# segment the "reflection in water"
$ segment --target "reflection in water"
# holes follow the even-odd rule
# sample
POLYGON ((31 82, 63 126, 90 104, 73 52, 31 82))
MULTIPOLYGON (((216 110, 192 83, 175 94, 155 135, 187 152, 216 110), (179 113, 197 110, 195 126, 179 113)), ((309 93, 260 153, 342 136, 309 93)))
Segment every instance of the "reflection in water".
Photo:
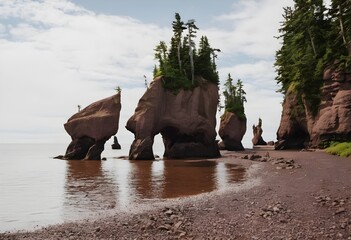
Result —
POLYGON ((73 217, 76 213, 87 214, 100 210, 112 208, 116 205, 116 196, 115 198, 116 185, 112 179, 107 177, 102 168, 102 161, 67 161, 65 189, 64 212, 65 217, 70 217, 73 213, 73 217))
POLYGON ((165 170, 164 174, 165 178, 164 181, 163 198, 169 198, 193 195, 205 192, 209 192, 216 189, 216 170, 217 162, 213 161, 165 161, 165 170))
POLYGON ((112 208, 130 207, 144 200, 173 198, 193 195, 225 188, 231 183, 245 180, 245 169, 241 166, 233 164, 204 160, 175 160, 153 161, 140 161, 114 160, 112 161, 67 161, 67 165, 65 189, 64 213, 66 218, 83 214, 91 213, 112 208))

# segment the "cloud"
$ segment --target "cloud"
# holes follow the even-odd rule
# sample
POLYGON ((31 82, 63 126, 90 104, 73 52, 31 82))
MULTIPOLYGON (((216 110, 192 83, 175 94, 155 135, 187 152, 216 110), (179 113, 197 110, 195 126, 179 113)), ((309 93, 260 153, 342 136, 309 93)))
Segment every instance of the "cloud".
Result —
POLYGON ((248 0, 246 1, 234 1, 231 12, 218 16, 215 18, 219 26, 223 25, 230 29, 229 31, 222 31, 221 28, 213 28, 208 31, 208 35, 211 35, 211 41, 213 40, 216 45, 223 43, 225 47, 221 49, 225 52, 248 55, 255 58, 272 58, 272 54, 278 49, 279 45, 278 41, 273 37, 278 35, 278 31, 282 18, 281 16, 283 7, 292 5, 293 0, 287 0, 278 1, 274 0, 248 0))
MULTIPOLYGON (((153 49, 160 39, 167 38, 170 32, 156 26, 143 24, 138 21, 128 17, 97 15, 78 7, 67 1, 9 1, 0 5, 1 18, 20 18, 19 23, 14 25, 10 22, 5 36, 5 27, 1 25, 0 54, 0 64, 3 68, 0 72, 0 108, 5 114, 0 120, 0 142, 19 141, 26 139, 17 139, 21 130, 26 137, 29 131, 35 136, 28 139, 36 138, 51 142, 66 140, 66 134, 61 126, 76 110, 78 104, 85 106, 97 100, 114 94, 114 88, 118 85, 122 87, 123 91, 129 97, 124 99, 125 106, 132 101, 136 107, 135 95, 128 95, 128 88, 138 88, 143 87, 144 83, 143 75, 148 75, 150 80, 154 63, 153 56, 153 49), (50 134, 42 134, 40 129, 45 129, 49 132, 54 129, 60 133, 58 139, 50 139, 50 134)), ((123 113, 122 126, 128 116, 123 113)), ((130 117, 133 107, 129 106, 130 117)))
MULTIPOLYGON (((4 20, 0 27, 0 108, 3 114, 0 120, 0 142, 68 142, 69 138, 62 126, 72 114, 76 112, 78 104, 84 107, 93 102, 114 94, 114 88, 118 85, 122 87, 122 109, 118 137, 128 142, 134 137, 124 127, 128 119, 133 113, 138 100, 145 90, 143 74, 150 80, 155 62, 153 48, 162 40, 168 41, 172 32, 171 28, 164 28, 150 24, 144 24, 141 19, 111 15, 98 14, 83 8, 67 0, 42 0, 38 1, 20 0, 0 2, 0 19, 4 20)), ((277 33, 281 11, 281 7, 292 1, 276 1, 272 0, 250 1, 236 1, 231 11, 216 18, 216 27, 201 30, 198 35, 207 35, 213 47, 219 47, 223 52, 219 55, 218 66, 223 83, 227 74, 231 73, 234 79, 241 78, 244 82, 244 87, 247 92, 246 112, 249 119, 248 125, 255 123, 258 117, 262 117, 264 134, 271 140, 275 134, 279 121, 281 109, 281 96, 274 93, 276 89, 273 61, 275 51, 279 46, 278 41, 272 37, 277 33)), ((248 126, 247 140, 251 135, 248 126)))

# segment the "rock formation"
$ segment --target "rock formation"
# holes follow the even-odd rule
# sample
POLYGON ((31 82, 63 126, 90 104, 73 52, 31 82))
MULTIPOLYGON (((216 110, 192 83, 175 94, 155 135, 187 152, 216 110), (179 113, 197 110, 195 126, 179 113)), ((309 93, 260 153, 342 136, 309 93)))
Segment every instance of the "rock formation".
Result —
POLYGON ((219 131, 219 134, 223 141, 223 142, 220 143, 220 148, 223 149, 233 151, 239 151, 244 150, 244 148, 241 142, 246 132, 247 126, 247 122, 246 118, 242 119, 241 119, 234 113, 225 111, 221 118, 221 119, 219 131))
POLYGON ((326 69, 323 78, 323 86, 321 90, 321 102, 318 108, 318 113, 314 116, 309 105, 302 99, 297 97, 296 94, 290 92, 286 94, 283 105, 283 110, 280 125, 277 134, 278 141, 275 146, 276 149, 287 149, 311 147, 314 148, 319 147, 323 147, 324 143, 331 141, 351 141, 351 74, 347 74, 331 69, 326 69))
POLYGON ((253 125, 253 137, 252 142, 254 146, 257 145, 267 145, 267 143, 263 140, 262 135, 263 132, 262 127, 262 121, 259 117, 259 121, 257 126, 253 125))
POLYGON ((114 143, 111 145, 112 149, 121 149, 121 145, 120 145, 116 136, 114 136, 114 143))
POLYGON ((67 159, 78 159, 101 160, 101 153, 104 149, 104 144, 109 138, 117 133, 118 129, 121 106, 120 99, 120 93, 93 103, 72 116, 64 125, 66 131, 71 136, 72 140, 67 149, 64 158, 67 159))
POLYGON ((218 99, 218 86, 208 82, 201 78, 197 79, 201 86, 195 88, 191 91, 179 90, 176 92, 164 89, 162 84, 163 78, 157 78, 152 83, 140 100, 134 114, 128 121, 126 127, 128 130, 134 133, 135 137, 130 149, 129 159, 155 159, 152 148, 155 134, 161 133, 165 148, 164 157, 170 158, 211 157, 217 157, 220 155, 218 146, 215 140, 216 136, 215 126, 216 124, 216 114, 218 99))

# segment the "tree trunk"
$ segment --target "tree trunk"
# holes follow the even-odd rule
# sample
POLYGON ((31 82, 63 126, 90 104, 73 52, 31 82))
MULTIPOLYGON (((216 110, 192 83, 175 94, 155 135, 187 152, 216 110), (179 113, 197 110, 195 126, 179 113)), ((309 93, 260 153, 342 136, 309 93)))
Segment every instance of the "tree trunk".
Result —
POLYGON ((317 55, 317 54, 314 42, 311 31, 312 30, 308 29, 308 34, 309 32, 310 39, 314 54, 315 58, 317 55))
POLYGON ((346 47, 349 47, 347 46, 347 42, 346 40, 344 28, 342 18, 342 13, 341 6, 340 4, 338 5, 339 11, 339 18, 340 28, 340 32, 342 36, 343 42, 346 47))

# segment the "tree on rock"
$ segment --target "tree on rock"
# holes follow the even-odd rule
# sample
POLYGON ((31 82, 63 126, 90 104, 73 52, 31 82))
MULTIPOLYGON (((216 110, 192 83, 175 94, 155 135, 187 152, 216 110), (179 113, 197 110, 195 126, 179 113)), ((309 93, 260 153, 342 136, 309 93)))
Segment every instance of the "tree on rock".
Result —
POLYGON ((219 145, 220 148, 232 151, 245 150, 241 142, 244 135, 246 131, 247 125, 246 127, 247 122, 244 109, 244 104, 246 101, 246 93, 243 88, 243 83, 239 78, 234 86, 233 80, 230 74, 228 74, 228 77, 224 85, 225 89, 223 93, 224 97, 224 105, 225 111, 221 118, 220 126, 219 130, 219 134, 223 141, 219 145))
POLYGON ((233 85, 233 80, 230 74, 229 73, 226 81, 224 85, 225 87, 223 94, 225 98, 224 100, 225 106, 225 111, 235 113, 238 117, 242 119, 246 118, 245 113, 244 107, 244 103, 247 101, 245 97, 246 93, 243 88, 243 84, 241 80, 239 78, 237 81, 235 85, 233 85))
POLYGON ((169 48, 163 40, 155 47, 155 59, 158 60, 158 66, 155 66, 153 73, 154 77, 162 76, 164 80, 164 87, 171 90, 186 89, 192 89, 200 84, 196 81, 196 77, 201 77, 216 84, 219 84, 219 80, 218 73, 216 69, 215 58, 218 56, 215 54, 221 50, 212 48, 206 36, 201 37, 199 49, 198 50, 194 40, 199 29, 195 24, 195 20, 191 19, 185 24, 181 19, 180 15, 176 12, 175 19, 172 23, 173 33, 171 40, 169 48), (184 31, 187 30, 187 33, 184 37, 184 31))

